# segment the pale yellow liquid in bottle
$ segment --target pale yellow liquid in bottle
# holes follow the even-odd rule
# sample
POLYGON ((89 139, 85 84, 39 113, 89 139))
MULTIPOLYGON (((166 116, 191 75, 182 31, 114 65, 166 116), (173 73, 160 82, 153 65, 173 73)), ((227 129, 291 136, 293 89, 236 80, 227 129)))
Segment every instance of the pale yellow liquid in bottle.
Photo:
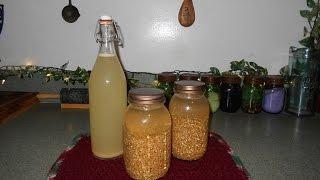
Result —
POLYGON ((104 159, 117 157, 123 153, 122 132, 122 128, 124 115, 127 105, 127 90, 126 79, 122 67, 116 54, 99 54, 90 76, 89 85, 90 116, 90 128, 92 152, 96 156, 104 159))

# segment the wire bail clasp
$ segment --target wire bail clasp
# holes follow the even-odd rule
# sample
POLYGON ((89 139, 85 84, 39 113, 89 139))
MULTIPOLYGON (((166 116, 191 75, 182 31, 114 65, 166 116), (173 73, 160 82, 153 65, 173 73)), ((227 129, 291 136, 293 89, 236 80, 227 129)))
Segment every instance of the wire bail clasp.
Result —
POLYGON ((117 22, 114 21, 113 23, 115 31, 116 37, 115 36, 115 41, 117 41, 118 46, 124 47, 123 46, 124 42, 123 41, 123 37, 120 27, 117 22))
POLYGON ((116 45, 123 47, 123 36, 120 27, 116 22, 112 20, 106 23, 105 22, 101 22, 101 20, 98 20, 96 26, 95 30, 94 37, 97 43, 104 43, 112 41, 116 42, 116 45))

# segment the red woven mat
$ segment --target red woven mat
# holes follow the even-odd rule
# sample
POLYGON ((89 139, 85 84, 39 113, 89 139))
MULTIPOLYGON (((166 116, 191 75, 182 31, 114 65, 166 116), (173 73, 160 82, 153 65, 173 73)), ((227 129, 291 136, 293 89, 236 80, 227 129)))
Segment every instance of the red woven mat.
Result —
MULTIPOLYGON (((232 150, 220 136, 214 133, 210 133, 207 151, 202 159, 195 161, 185 161, 172 158, 170 168, 167 174, 161 179, 185 179, 183 180, 194 179, 201 180, 205 179, 228 180, 244 180, 248 179, 246 171, 238 157, 234 156, 232 150)), ((52 167, 48 175, 48 179, 57 180, 93 180, 130 179, 126 172, 123 159, 119 158, 114 160, 100 160, 94 157, 91 150, 90 137, 82 135, 75 140, 74 145, 67 148, 60 156, 52 167)))

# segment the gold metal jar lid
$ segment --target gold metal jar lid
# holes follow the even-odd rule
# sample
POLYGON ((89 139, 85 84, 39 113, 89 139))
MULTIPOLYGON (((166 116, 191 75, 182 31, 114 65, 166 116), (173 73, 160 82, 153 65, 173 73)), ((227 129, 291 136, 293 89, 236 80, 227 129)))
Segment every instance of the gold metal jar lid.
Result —
POLYGON ((245 76, 244 80, 244 84, 255 84, 259 85, 264 83, 264 81, 263 77, 259 76, 254 76, 248 75, 246 76, 245 76))
POLYGON ((145 105, 159 103, 164 103, 165 101, 164 93, 162 90, 154 88, 137 88, 129 91, 128 99, 130 103, 141 104, 145 105))
POLYGON ((201 76, 201 81, 207 84, 219 84, 221 83, 221 79, 220 76, 215 76, 211 73, 203 73, 201 76))
POLYGON ((284 78, 280 75, 268 75, 266 78, 266 86, 283 86, 284 84, 284 78))
POLYGON ((231 84, 241 84, 241 78, 239 76, 235 75, 231 75, 229 76, 223 76, 221 79, 222 83, 231 84))
POLYGON ((193 93, 194 94, 202 93, 204 90, 205 83, 203 82, 191 80, 183 80, 181 81, 176 81, 175 84, 175 92, 193 93))
POLYGON ((199 74, 197 73, 183 73, 179 75, 179 80, 198 80, 199 76, 199 74))
POLYGON ((161 72, 163 73, 159 73, 158 76, 158 81, 161 82, 166 82, 171 83, 175 81, 176 81, 177 77, 175 73, 173 72, 161 72))

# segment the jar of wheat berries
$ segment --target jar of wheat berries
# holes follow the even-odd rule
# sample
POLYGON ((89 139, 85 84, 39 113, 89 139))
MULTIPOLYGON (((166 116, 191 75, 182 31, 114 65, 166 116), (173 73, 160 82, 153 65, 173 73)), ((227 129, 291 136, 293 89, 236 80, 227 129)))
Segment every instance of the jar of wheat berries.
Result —
POLYGON ((124 160, 127 173, 134 179, 158 179, 166 174, 170 166, 171 148, 171 120, 170 115, 164 104, 165 98, 162 90, 153 88, 138 88, 129 91, 129 95, 128 98, 130 103, 125 114, 123 131, 124 135, 124 160))
POLYGON ((181 81, 175 81, 175 93, 170 102, 169 108, 172 120, 172 152, 173 156, 179 159, 186 160, 196 160, 201 158, 205 153, 207 147, 208 133, 208 125, 210 109, 209 108, 209 104, 207 99, 204 95, 205 83, 198 81, 194 81, 185 80, 181 81))

